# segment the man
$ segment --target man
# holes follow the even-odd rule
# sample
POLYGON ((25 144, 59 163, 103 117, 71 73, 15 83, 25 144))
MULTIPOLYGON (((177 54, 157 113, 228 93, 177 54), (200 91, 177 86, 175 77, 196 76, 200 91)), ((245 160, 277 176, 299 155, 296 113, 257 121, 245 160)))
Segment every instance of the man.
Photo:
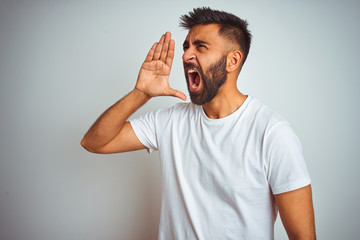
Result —
POLYGON ((310 180, 303 157, 300 143, 287 121, 252 97, 242 94, 236 87, 237 78, 249 52, 251 37, 246 22, 231 14, 206 8, 199 8, 181 17, 181 25, 190 30, 183 44, 184 52, 183 61, 186 80, 192 103, 180 103, 171 108, 157 110, 129 122, 127 118, 151 98, 158 96, 174 96, 186 101, 185 94, 169 87, 169 76, 174 55, 174 41, 168 31, 151 48, 140 70, 134 90, 107 110, 93 125, 82 140, 82 146, 91 152, 100 153, 113 153, 144 149, 160 151, 163 181, 162 206, 158 239, 273 239, 273 228, 278 210, 284 226, 290 239, 315 239, 315 227, 310 180))

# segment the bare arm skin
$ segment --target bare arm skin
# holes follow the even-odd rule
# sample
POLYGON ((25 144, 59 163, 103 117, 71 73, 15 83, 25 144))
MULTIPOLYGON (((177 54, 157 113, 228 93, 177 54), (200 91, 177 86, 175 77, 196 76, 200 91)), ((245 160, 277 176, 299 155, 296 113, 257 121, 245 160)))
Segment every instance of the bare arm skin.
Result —
POLYGON ((102 114, 88 131, 82 139, 81 144, 86 150, 96 153, 116 153, 137 150, 146 148, 140 142, 136 136, 130 124, 127 120, 132 114, 152 97, 161 96, 174 96, 186 101, 185 94, 177 90, 172 89, 169 85, 169 77, 174 56, 175 41, 171 39, 171 34, 168 32, 161 37, 160 41, 154 44, 150 50, 140 70, 135 88, 126 96, 117 102, 102 114))
POLYGON ((313 207, 311 185, 308 186, 292 191, 276 195, 275 196, 279 211, 281 219, 290 240, 316 240, 315 229, 314 211, 313 207))

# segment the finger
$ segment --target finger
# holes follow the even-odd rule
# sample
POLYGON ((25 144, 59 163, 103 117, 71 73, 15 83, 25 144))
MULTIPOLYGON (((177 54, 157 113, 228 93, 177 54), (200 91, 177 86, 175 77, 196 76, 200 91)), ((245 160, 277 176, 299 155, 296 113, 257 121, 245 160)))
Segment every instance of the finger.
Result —
POLYGON ((166 92, 165 94, 169 96, 172 96, 177 97, 185 101, 186 100, 186 96, 183 92, 173 89, 169 87, 166 92))
POLYGON ((167 32, 165 33, 164 42, 161 53, 160 58, 161 61, 165 62, 165 60, 167 56, 168 52, 169 44, 171 40, 171 33, 169 32, 167 32))
POLYGON ((158 43, 156 41, 156 44, 155 42, 149 51, 145 60, 145 62, 150 62, 153 58, 153 54, 154 56, 155 49, 158 43))
POLYGON ((155 49, 154 56, 153 54, 153 59, 151 60, 159 60, 163 45, 164 41, 164 36, 163 34, 155 49))
POLYGON ((171 68, 174 56, 175 42, 172 38, 169 44, 169 47, 165 63, 167 65, 171 68))
POLYGON ((180 91, 177 91, 176 89, 175 97, 177 97, 183 100, 184 102, 187 98, 186 95, 184 93, 180 91))

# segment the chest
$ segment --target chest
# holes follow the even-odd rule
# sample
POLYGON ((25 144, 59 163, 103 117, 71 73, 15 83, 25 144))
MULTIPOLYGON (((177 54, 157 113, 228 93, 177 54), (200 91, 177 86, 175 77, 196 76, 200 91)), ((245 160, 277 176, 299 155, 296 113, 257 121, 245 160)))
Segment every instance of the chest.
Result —
POLYGON ((266 171, 262 155, 262 135, 261 130, 245 122, 239 122, 229 125, 223 124, 215 126, 210 126, 203 123, 194 123, 188 122, 186 126, 177 125, 176 127, 172 127, 167 141, 161 144, 167 149, 165 155, 170 157, 164 157, 163 164, 174 171, 177 175, 182 177, 192 184, 197 184, 211 192, 215 187, 217 191, 221 188, 227 191, 241 191, 245 188, 262 188, 267 186, 266 175, 266 171))

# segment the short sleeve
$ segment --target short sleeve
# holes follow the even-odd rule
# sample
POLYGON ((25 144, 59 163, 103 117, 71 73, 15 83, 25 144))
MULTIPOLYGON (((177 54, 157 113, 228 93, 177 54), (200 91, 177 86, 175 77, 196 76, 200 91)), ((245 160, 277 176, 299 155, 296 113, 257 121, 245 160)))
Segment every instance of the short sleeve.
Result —
POLYGON ((264 145, 267 168, 267 179, 274 195, 298 189, 309 185, 311 182, 303 155, 302 147, 299 139, 293 130, 287 122, 282 122, 273 127, 266 135, 264 138, 264 145))
POLYGON ((158 150, 158 145, 156 135, 155 116, 155 112, 150 112, 146 114, 134 119, 130 120, 130 123, 135 133, 135 134, 139 140, 144 146, 148 148, 148 150, 150 153, 154 150, 158 150))
POLYGON ((164 108, 165 109, 160 109, 153 111, 134 119, 130 120, 130 123, 137 137, 142 144, 148 149, 149 153, 155 150, 158 150, 158 146, 159 138, 165 126, 169 119, 170 109, 164 108))

